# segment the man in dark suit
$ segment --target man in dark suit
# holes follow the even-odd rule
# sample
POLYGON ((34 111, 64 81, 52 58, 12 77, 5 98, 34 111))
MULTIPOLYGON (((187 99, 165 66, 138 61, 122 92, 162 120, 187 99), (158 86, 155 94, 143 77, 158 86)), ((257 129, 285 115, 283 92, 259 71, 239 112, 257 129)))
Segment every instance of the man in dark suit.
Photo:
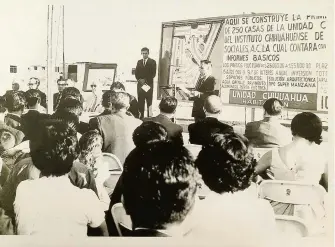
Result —
POLYGON ((129 97, 127 93, 123 92, 113 92, 109 91, 105 93, 108 94, 110 98, 110 106, 112 114, 105 115, 90 119, 89 124, 89 129, 97 129, 103 137, 103 152, 111 153, 117 156, 120 160, 123 163, 130 152, 135 146, 132 139, 132 135, 135 129, 140 125, 141 125, 142 121, 126 114, 129 107, 129 97))
POLYGON ((144 59, 139 60, 136 67, 135 72, 135 76, 138 82, 137 86, 138 100, 139 110, 142 118, 144 118, 145 101, 147 104, 147 109, 148 117, 152 117, 152 111, 153 89, 153 80, 156 75, 156 61, 148 57, 149 55, 149 49, 145 47, 141 49, 141 53, 144 59))
POLYGON ((62 91, 68 86, 68 83, 63 79, 61 78, 57 80, 58 90, 58 92, 54 94, 53 95, 53 110, 55 111, 60 102, 61 96, 62 91))
POLYGON ((155 117, 149 118, 144 119, 143 121, 151 121, 156 122, 160 124, 166 128, 168 134, 168 138, 172 141, 177 144, 183 145, 183 139, 182 135, 183 129, 181 126, 174 123, 170 120, 173 118, 176 111, 177 106, 178 102, 176 98, 174 97, 164 97, 159 104, 160 114, 155 117))
POLYGON ((41 105, 41 95, 38 89, 29 89, 26 93, 27 106, 28 106, 29 111, 21 116, 21 127, 22 131, 25 135, 25 140, 31 140, 31 138, 35 136, 40 130, 39 126, 40 122, 40 120, 42 120, 48 117, 48 115, 46 114, 40 113, 41 105))
POLYGON ((200 145, 205 145, 209 144, 211 139, 211 135, 217 133, 224 133, 228 132, 233 131, 232 127, 218 120, 218 118, 221 112, 222 106, 221 101, 219 97, 215 95, 211 95, 205 99, 204 104, 205 117, 204 119, 189 125, 188 129, 189 131, 190 143, 200 145))
POLYGON ((45 108, 47 108, 46 99, 46 94, 37 88, 40 86, 40 80, 38 78, 34 77, 33 77, 31 78, 30 79, 28 85, 29 89, 33 89, 37 90, 40 95, 40 105, 45 108))
POLYGON ((270 98, 263 104, 264 112, 264 119, 260 121, 251 122, 246 125, 245 135, 249 140, 251 145, 255 147, 264 148, 270 148, 284 146, 292 141, 292 136, 291 131, 280 123, 279 119, 281 115, 283 104, 280 100, 274 98, 270 98))
POLYGON ((210 61, 208 60, 202 60, 200 66, 200 72, 201 74, 199 79, 195 87, 196 94, 194 97, 189 98, 195 102, 193 102, 192 117, 194 117, 195 121, 196 122, 200 120, 205 118, 205 113, 203 109, 204 105, 204 102, 207 97, 211 95, 219 95, 219 90, 216 89, 216 81, 214 77, 212 75, 212 65, 210 61))
POLYGON ((24 111, 26 103, 26 99, 25 94, 23 91, 14 91, 7 95, 6 101, 6 105, 8 110, 8 112, 4 119, 5 124, 14 128, 21 130, 21 117, 24 111))

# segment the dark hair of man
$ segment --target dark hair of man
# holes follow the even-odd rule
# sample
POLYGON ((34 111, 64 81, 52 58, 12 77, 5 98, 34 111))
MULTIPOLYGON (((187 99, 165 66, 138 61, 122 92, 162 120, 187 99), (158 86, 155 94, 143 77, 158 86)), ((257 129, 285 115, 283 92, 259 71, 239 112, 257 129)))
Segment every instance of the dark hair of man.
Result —
POLYGON ((17 91, 21 88, 20 87, 19 83, 12 83, 12 87, 15 87, 13 89, 17 91))
POLYGON ((319 145, 322 143, 322 122, 320 118, 316 115, 314 113, 308 112, 298 113, 292 120, 291 125, 291 131, 293 136, 298 136, 303 138, 311 142, 314 142, 319 145))
POLYGON ((200 152, 195 163, 197 168, 198 168, 204 182, 210 190, 220 194, 229 192, 233 193, 234 192, 241 191, 249 187, 254 174, 254 169, 256 162, 250 149, 246 138, 235 133, 227 133, 225 134, 214 134, 212 137, 212 144, 204 147, 200 152))
POLYGON ((80 161, 84 163, 85 165, 94 166, 95 162, 94 158, 92 155, 93 150, 97 147, 102 147, 103 143, 103 141, 102 137, 97 130, 90 130, 82 135, 79 141, 79 145, 81 157, 80 161))
POLYGON ((30 152, 33 163, 41 172, 45 176, 61 176, 67 174, 72 169, 73 161, 77 159, 79 152, 78 142, 76 134, 77 134, 75 125, 60 119, 55 119, 51 118, 46 120, 41 121, 40 129, 37 133, 38 138, 35 138, 30 141, 30 152))
POLYGON ((127 109, 129 107, 130 103, 130 98, 128 94, 124 92, 115 92, 113 93, 112 94, 112 98, 111 96, 112 104, 113 108, 117 111, 121 110, 122 109, 127 109))
POLYGON ((159 108, 163 113, 167 113, 170 114, 175 113, 178 103, 177 99, 174 97, 168 96, 166 97, 165 97, 160 101, 159 108))
POLYGON ((146 51, 149 53, 149 49, 147 47, 143 47, 141 50, 141 52, 146 51))
POLYGON ((41 97, 39 91, 36 89, 30 89, 25 93, 28 107, 32 107, 36 105, 37 103, 41 102, 41 97))
POLYGON ((112 94, 115 93, 111 91, 107 91, 103 93, 102 98, 102 106, 106 108, 111 108, 112 106, 112 94))
POLYGON ((76 99, 82 103, 84 102, 83 97, 78 89, 74 87, 66 87, 68 88, 64 88, 64 90, 62 92, 62 99, 71 98, 76 99))
POLYGON ((61 76, 57 81, 57 84, 60 84, 58 83, 64 81, 65 83, 65 79, 61 76))
POLYGON ((197 183, 199 176, 194 164, 192 156, 185 147, 176 146, 172 143, 163 141, 149 144, 142 147, 136 147, 129 155, 126 159, 124 167, 123 180, 123 190, 124 204, 126 211, 130 216, 134 227, 143 227, 153 229, 165 229, 166 224, 175 223, 181 223, 192 209, 194 204, 197 187, 197 183))
POLYGON ((9 112, 12 112, 23 111, 25 107, 26 103, 25 93, 21 91, 14 91, 16 92, 12 92, 6 96, 6 105, 9 112))
POLYGON ((281 114, 283 106, 283 103, 279 100, 275 98, 271 98, 267 100, 266 101, 263 105, 263 110, 264 108, 265 112, 271 116, 277 116, 281 114))
POLYGON ((142 146, 150 143, 162 141, 167 140, 167 131, 165 127, 158 123, 151 121, 148 121, 144 122, 134 130, 133 135, 133 141, 136 147, 142 146))
POLYGON ((115 82, 113 82, 110 87, 110 89, 111 91, 116 90, 121 90, 125 91, 125 86, 123 85, 124 84, 118 81, 115 82))
POLYGON ((206 65, 210 64, 211 65, 212 64, 210 60, 201 60, 200 64, 206 64, 206 65))
POLYGON ((74 114, 79 117, 82 113, 83 111, 83 107, 82 103, 78 100, 73 98, 62 98, 56 111, 61 113, 64 112, 68 112, 74 114))
POLYGON ((31 80, 35 80, 38 88, 40 85, 40 80, 39 79, 35 77, 31 77, 29 80, 30 83, 31 80))

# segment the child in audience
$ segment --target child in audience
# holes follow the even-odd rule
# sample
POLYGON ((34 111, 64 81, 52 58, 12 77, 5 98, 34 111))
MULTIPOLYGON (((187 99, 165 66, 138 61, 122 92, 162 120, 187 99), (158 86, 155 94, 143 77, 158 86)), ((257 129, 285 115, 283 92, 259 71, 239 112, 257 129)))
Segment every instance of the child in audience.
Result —
POLYGON ((37 179, 23 181, 18 185, 14 204, 17 226, 17 233, 20 235, 31 235, 55 237, 67 237, 71 236, 82 237, 87 236, 87 226, 101 229, 102 235, 106 236, 108 234, 104 218, 105 216, 103 209, 99 200, 96 196, 93 191, 86 189, 79 189, 72 184, 68 176, 71 170, 74 160, 79 156, 79 148, 74 124, 69 124, 65 122, 52 119, 44 122, 38 137, 39 142, 34 142, 30 152, 33 163, 41 173, 41 177, 37 179))
POLYGON ((262 240, 273 236, 276 230, 274 212, 267 200, 257 199, 257 192, 252 184, 252 180, 256 163, 246 138, 233 132, 224 134, 213 134, 211 143, 203 147, 198 156, 196 162, 196 167, 198 168, 204 182, 211 191, 204 200, 200 201, 198 209, 199 215, 198 225, 192 233, 206 236, 221 237, 229 242, 238 243, 244 243, 243 241, 255 242, 260 244, 262 240))
POLYGON ((108 164, 102 161, 102 150, 101 152, 103 141, 101 136, 97 130, 92 130, 87 132, 80 138, 79 143, 80 153, 79 157, 79 161, 87 166, 93 173, 95 177, 96 184, 100 200, 104 203, 106 211, 109 205, 110 201, 108 194, 104 186, 104 183, 109 176, 109 171, 108 164))

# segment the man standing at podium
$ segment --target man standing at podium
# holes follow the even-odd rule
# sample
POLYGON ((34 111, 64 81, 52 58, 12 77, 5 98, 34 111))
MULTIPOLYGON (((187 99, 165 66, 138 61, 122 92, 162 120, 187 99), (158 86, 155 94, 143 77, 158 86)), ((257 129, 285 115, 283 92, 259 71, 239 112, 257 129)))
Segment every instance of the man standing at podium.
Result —
POLYGON ((141 49, 141 53, 144 59, 139 60, 136 67, 135 72, 135 76, 138 82, 137 87, 138 101, 138 105, 139 111, 141 115, 141 118, 144 118, 145 101, 147 104, 147 116, 150 117, 152 116, 152 111, 153 89, 153 80, 156 75, 156 61, 148 57, 149 55, 149 49, 145 47, 141 49))
POLYGON ((219 90, 216 89, 216 81, 214 77, 212 75, 212 65, 210 61, 208 60, 202 60, 200 64, 200 77, 197 83, 196 82, 195 91, 196 91, 195 96, 189 98, 194 101, 193 106, 192 113, 192 117, 194 117, 195 122, 196 122, 205 118, 206 116, 203 108, 204 106, 204 102, 207 97, 211 95, 219 95, 219 90))

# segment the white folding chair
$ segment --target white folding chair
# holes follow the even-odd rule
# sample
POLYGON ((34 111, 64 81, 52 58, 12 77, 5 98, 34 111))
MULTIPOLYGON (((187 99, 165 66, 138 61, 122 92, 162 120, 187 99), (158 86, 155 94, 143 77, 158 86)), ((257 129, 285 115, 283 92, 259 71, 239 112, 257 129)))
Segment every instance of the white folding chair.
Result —
POLYGON ((269 151, 273 150, 275 148, 252 148, 252 151, 254 155, 254 157, 256 160, 257 161, 266 153, 269 151))
POLYGON ((109 177, 104 183, 104 187, 105 186, 108 193, 108 195, 111 195, 112 194, 117 183, 122 173, 123 169, 123 167, 119 159, 114 154, 108 153, 103 153, 103 162, 107 162, 108 164, 110 176, 109 177))
POLYGON ((201 145, 191 144, 186 144, 184 145, 194 157, 194 158, 198 158, 197 157, 202 148, 202 146, 201 145))
POLYGON ((123 203, 117 203, 112 206, 111 213, 119 235, 120 236, 128 235, 127 233, 128 231, 128 233, 132 231, 132 224, 130 216, 126 214, 126 212, 122 204, 123 203))
POLYGON ((279 232, 280 233, 290 237, 306 237, 309 235, 307 226, 306 225, 303 220, 299 218, 294 216, 280 215, 276 215, 275 219, 276 221, 276 225, 279 232))

